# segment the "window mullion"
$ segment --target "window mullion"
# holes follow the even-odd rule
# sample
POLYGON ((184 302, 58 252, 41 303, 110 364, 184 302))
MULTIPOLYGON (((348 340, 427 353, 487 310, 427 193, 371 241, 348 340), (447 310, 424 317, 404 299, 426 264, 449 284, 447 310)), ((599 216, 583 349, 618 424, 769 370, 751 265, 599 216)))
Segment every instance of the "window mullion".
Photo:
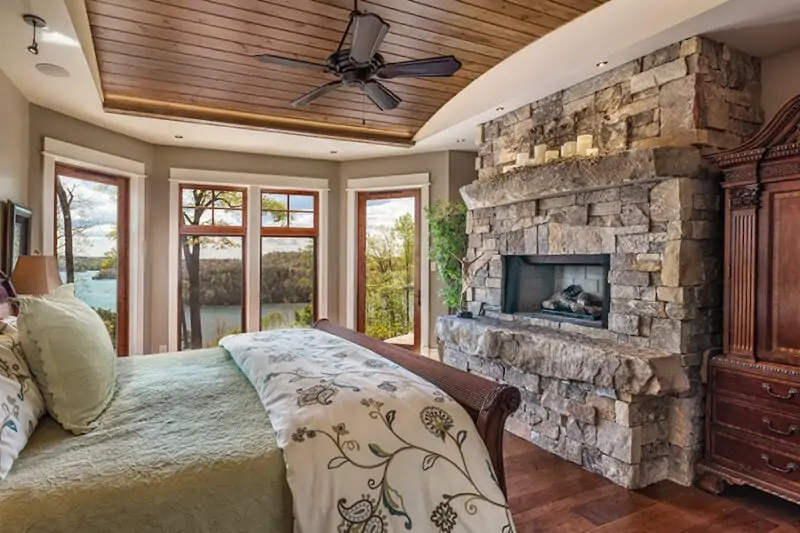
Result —
POLYGON ((246 246, 246 260, 245 269, 246 289, 244 297, 246 316, 246 331, 260 331, 260 290, 261 268, 261 191, 259 186, 250 184, 247 188, 247 218, 245 222, 246 234, 245 238, 246 246))

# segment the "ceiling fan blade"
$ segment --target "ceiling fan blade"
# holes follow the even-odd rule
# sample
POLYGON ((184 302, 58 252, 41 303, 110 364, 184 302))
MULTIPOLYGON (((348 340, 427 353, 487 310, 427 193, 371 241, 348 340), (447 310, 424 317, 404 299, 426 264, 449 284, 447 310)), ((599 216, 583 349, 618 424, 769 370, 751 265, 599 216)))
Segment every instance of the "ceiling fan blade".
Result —
POLYGON ((446 56, 400 62, 387 64, 377 72, 377 76, 382 79, 401 78, 438 77, 447 77, 451 76, 460 69, 462 65, 460 61, 452 56, 446 56))
POLYGON ((289 104, 293 107, 297 107, 306 105, 337 88, 341 85, 341 81, 337 80, 317 88, 297 99, 289 104))
POLYGON ((390 90, 377 81, 373 80, 365 82, 363 89, 372 102, 383 111, 388 111, 394 109, 400 104, 402 100, 390 90))
POLYGON ((323 64, 319 64, 297 59, 278 56, 270 54, 259 54, 252 57, 266 63, 286 67, 312 69, 321 72, 328 72, 327 66, 323 64))
POLYGON ((353 63, 357 65, 368 65, 377 52, 389 29, 389 25, 381 18, 377 15, 373 14, 356 13, 352 15, 353 19, 353 27, 352 40, 350 50, 350 58, 353 63))

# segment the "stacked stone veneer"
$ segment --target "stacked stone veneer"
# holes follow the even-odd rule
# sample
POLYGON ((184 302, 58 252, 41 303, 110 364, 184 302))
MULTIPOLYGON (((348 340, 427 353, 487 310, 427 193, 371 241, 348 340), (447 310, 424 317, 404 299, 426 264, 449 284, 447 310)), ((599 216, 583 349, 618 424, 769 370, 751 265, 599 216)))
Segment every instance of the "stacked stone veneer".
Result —
POLYGON ((480 128, 479 179, 460 190, 468 209, 469 259, 476 259, 467 298, 476 320, 440 318, 436 327, 443 359, 449 364, 521 388, 524 404, 508 422, 508 429, 538 445, 627 487, 638 488, 667 478, 688 486, 693 480, 694 465, 703 448, 704 396, 701 369, 705 356, 721 345, 722 247, 721 195, 715 173, 701 158, 706 151, 735 147, 757 130, 764 117, 760 107, 759 61, 707 39, 692 37, 502 116, 480 128), (607 330, 503 313, 503 255, 610 254, 610 305, 607 330), (546 165, 505 168, 538 143, 557 147, 583 133, 593 133, 601 158, 563 160, 546 165))
POLYGON ((475 182, 460 191, 468 207, 469 257, 480 257, 468 296, 471 311, 485 317, 472 321, 440 319, 438 333, 446 363, 523 389, 523 406, 511 420, 507 429, 550 451, 633 489, 667 478, 690 485, 703 442, 703 388, 700 375, 704 352, 721 344, 721 204, 718 184, 696 147, 633 150, 589 161, 567 160, 543 167, 524 167, 491 182, 475 182), (545 255, 549 254, 610 254, 610 304, 608 330, 503 313, 503 255, 545 255))
POLYGON ((604 153, 659 146, 698 146, 706 149, 733 148, 756 132, 764 118, 760 103, 760 63, 757 59, 705 38, 695 37, 669 46, 507 114, 483 125, 479 132, 479 155, 476 164, 480 179, 493 179, 507 166, 514 163, 518 153, 530 154, 534 144, 547 144, 556 149, 581 134, 594 134, 596 146, 604 153))

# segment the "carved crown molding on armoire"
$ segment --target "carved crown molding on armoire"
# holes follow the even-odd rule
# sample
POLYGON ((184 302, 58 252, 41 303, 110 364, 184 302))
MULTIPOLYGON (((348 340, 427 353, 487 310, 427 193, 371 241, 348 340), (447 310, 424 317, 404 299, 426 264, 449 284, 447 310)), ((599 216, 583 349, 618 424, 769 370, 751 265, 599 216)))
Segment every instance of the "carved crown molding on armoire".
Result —
POLYGON ((750 485, 800 505, 800 99, 799 95, 784 105, 775 118, 755 136, 739 148, 709 156, 725 175, 722 184, 725 194, 724 320, 722 353, 710 361, 709 382, 706 410, 706 456, 698 465, 699 487, 718 494, 726 484, 750 485))

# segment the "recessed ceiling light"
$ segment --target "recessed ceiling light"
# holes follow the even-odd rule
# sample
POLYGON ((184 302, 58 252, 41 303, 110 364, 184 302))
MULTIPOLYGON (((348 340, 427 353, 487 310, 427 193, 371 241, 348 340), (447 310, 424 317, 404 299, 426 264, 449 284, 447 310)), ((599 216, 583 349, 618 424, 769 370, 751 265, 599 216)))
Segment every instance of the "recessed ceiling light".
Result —
POLYGON ((70 76, 70 73, 64 68, 60 66, 54 64, 48 63, 38 63, 34 66, 38 71, 48 76, 60 78, 66 78, 70 76))
POLYGON ((464 138, 460 139, 457 139, 456 143, 462 143, 466 142, 466 139, 462 139, 464 138))
POLYGON ((495 110, 499 112, 504 110, 506 108, 503 106, 498 106, 495 110))
POLYGON ((331 150, 330 153, 331 154, 333 155, 338 154, 338 151, 336 150, 331 150))
POLYGON ((179 134, 178 134, 174 135, 175 140, 176 139, 180 139, 179 140, 184 138, 184 136, 179 134))
POLYGON ((598 62, 596 66, 599 68, 602 68, 608 65, 608 61, 600 61, 602 62, 598 62))

